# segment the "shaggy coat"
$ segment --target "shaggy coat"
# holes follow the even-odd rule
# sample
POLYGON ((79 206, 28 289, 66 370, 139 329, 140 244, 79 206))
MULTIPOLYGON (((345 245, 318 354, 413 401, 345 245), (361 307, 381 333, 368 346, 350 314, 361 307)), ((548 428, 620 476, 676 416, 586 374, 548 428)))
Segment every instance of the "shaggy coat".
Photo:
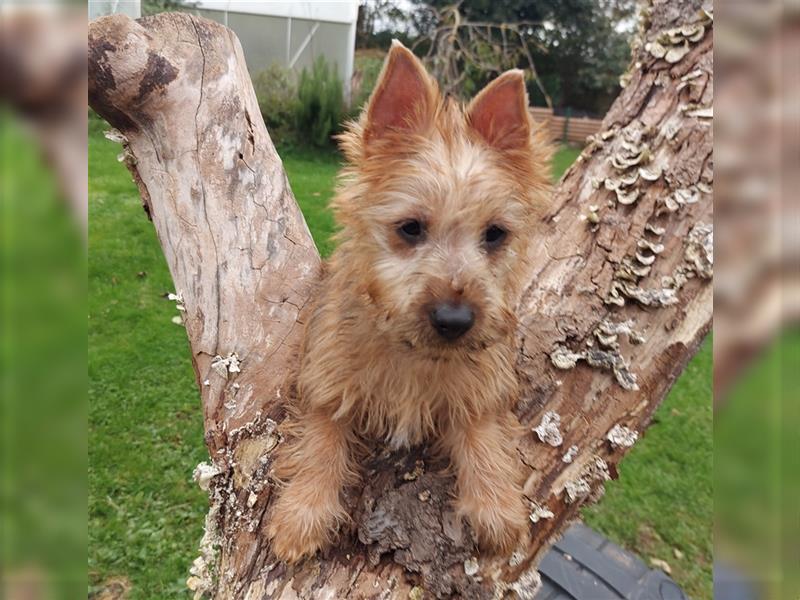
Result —
POLYGON ((515 450, 520 426, 510 410, 517 396, 515 331, 517 326, 514 310, 528 263, 535 223, 547 199, 550 173, 548 146, 532 126, 522 71, 504 72, 466 106, 440 96, 439 88, 410 51, 394 42, 367 108, 340 138, 347 161, 333 205, 341 231, 307 327, 293 415, 293 437, 279 450, 273 474, 284 483, 267 528, 277 557, 293 562, 331 543, 340 525, 349 519, 340 499, 342 488, 358 482, 357 448, 362 438, 379 439, 395 449, 429 441, 449 456, 457 478, 457 510, 468 519, 484 547, 509 552, 526 531, 527 515, 520 486, 521 470, 515 450), (468 330, 456 339, 445 339, 432 323, 433 310, 443 305, 468 307, 473 320, 468 330))

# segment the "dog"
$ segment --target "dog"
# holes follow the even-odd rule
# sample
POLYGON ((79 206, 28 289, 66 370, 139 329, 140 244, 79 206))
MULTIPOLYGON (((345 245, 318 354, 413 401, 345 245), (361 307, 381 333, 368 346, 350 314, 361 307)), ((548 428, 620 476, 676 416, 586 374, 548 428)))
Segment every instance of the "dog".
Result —
POLYGON ((306 328, 295 403, 291 408, 294 435, 278 450, 272 476, 282 484, 266 530, 275 556, 292 563, 330 545, 349 517, 340 497, 343 489, 358 482, 358 449, 363 439, 384 440, 393 450, 427 442, 448 456, 456 476, 457 512, 468 519, 482 547, 498 552, 510 552, 527 530, 528 516, 522 497, 522 469, 515 451, 521 428, 511 409, 518 395, 515 336, 517 321, 514 310, 526 272, 535 224, 547 202, 550 183, 550 148, 530 119, 523 72, 515 69, 498 76, 466 106, 444 97, 419 60, 399 42, 393 42, 374 91, 359 119, 339 137, 347 161, 332 205, 340 232, 306 328))

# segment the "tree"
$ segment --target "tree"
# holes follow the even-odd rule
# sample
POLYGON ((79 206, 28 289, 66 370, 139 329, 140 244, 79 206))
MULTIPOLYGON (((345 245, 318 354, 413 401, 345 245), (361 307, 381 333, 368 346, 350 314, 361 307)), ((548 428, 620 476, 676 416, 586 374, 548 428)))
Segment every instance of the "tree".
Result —
POLYGON ((368 2, 363 2, 359 5, 356 32, 356 47, 361 48, 370 48, 375 47, 388 48, 393 38, 398 38, 404 41, 408 40, 408 32, 396 30, 392 25, 408 21, 406 13, 395 0, 372 0, 368 2))
POLYGON ((488 82, 507 70, 520 67, 526 70, 534 84, 549 106, 549 97, 538 78, 530 47, 530 29, 532 24, 527 22, 508 22, 472 21, 461 14, 458 5, 451 5, 439 10, 429 6, 424 11, 430 14, 431 24, 412 46, 414 50, 425 52, 424 60, 433 76, 438 82, 443 93, 467 99, 478 93, 488 82))
POLYGON ((594 0, 572 0, 567 2, 556 2, 551 5, 546 18, 549 25, 540 32, 541 48, 534 50, 534 59, 540 72, 549 75, 547 81, 558 106, 575 108, 603 115, 619 92, 619 77, 625 70, 630 59, 630 30, 617 30, 621 23, 632 22, 633 8, 627 0, 598 2, 594 0))
MULTIPOLYGON (((456 8, 466 21, 522 26, 526 52, 520 55, 517 67, 529 69, 529 63, 534 63, 545 93, 541 93, 537 86, 529 86, 535 104, 546 104, 548 95, 555 106, 576 108, 595 113, 604 114, 619 91, 618 79, 627 66, 630 56, 629 42, 632 32, 620 25, 632 24, 635 4, 630 0, 545 0, 537 3, 520 0, 464 0, 455 5, 449 0, 433 0, 426 2, 420 0, 414 13, 428 17, 418 19, 421 38, 431 38, 434 30, 443 25, 441 15, 447 15, 456 8)), ((505 46, 504 40, 492 40, 497 47, 505 46)), ((484 82, 478 81, 473 85, 479 89, 484 82)))
POLYGON ((210 463, 198 466, 195 477, 211 496, 205 535, 188 584, 193 590, 220 598, 293 598, 438 597, 497 598, 511 593, 531 599, 537 586, 537 561, 585 503, 600 498, 605 480, 617 475, 616 465, 646 428, 654 411, 711 326, 713 264, 711 99, 713 86, 711 14, 689 0, 650 6, 626 88, 605 117, 602 129, 558 184, 538 242, 541 247, 520 303, 518 370, 523 389, 515 413, 531 431, 519 448, 520 459, 529 470, 525 489, 531 512, 531 539, 511 556, 480 556, 467 528, 449 509, 450 478, 438 472, 423 448, 409 453, 378 452, 366 466, 365 485, 347 492, 356 533, 322 556, 291 567, 274 561, 263 533, 273 492, 268 475, 272 451, 280 442, 285 398, 291 394, 301 329, 321 263, 259 113, 238 40, 223 26, 188 14, 164 14, 134 22, 120 15, 93 21, 89 36, 90 104, 114 126, 186 309, 186 328, 203 406, 210 463))

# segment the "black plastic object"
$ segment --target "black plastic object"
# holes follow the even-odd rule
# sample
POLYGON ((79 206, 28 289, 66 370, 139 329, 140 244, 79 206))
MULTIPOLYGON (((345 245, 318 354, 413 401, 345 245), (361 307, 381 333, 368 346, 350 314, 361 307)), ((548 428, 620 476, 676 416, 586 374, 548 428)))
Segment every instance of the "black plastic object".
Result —
POLYGON ((536 600, 687 600, 687 597, 674 581, 660 570, 651 569, 637 557, 581 523, 576 523, 569 528, 564 535, 543 558, 539 566, 542 586, 536 596, 536 600))

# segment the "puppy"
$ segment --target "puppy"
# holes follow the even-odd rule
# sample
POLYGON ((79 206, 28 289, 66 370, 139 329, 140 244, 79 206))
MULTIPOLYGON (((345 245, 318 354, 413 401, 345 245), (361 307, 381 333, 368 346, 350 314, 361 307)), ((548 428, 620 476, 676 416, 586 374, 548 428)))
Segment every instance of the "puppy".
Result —
POLYGON ((457 511, 468 519, 483 546, 499 552, 511 551, 528 523, 520 482, 522 472, 515 452, 519 425, 510 410, 517 396, 514 308, 520 293, 535 222, 546 202, 550 180, 549 147, 532 127, 522 71, 508 71, 493 81, 465 107, 441 96, 437 85, 410 50, 395 42, 390 50, 377 85, 362 115, 340 138, 347 161, 333 205, 341 232, 307 327, 298 382, 298 399, 292 409, 296 434, 278 453, 273 474, 285 483, 274 506, 267 532, 276 556, 293 562, 331 544, 340 525, 349 519, 340 497, 343 488, 358 482, 357 447, 361 438, 381 439, 394 449, 429 442, 448 454, 457 479, 457 511))

